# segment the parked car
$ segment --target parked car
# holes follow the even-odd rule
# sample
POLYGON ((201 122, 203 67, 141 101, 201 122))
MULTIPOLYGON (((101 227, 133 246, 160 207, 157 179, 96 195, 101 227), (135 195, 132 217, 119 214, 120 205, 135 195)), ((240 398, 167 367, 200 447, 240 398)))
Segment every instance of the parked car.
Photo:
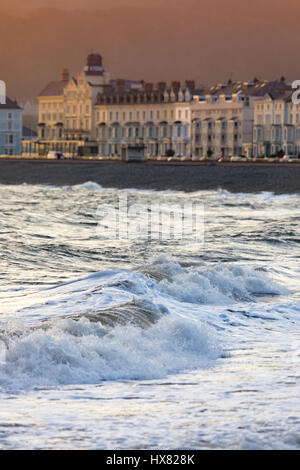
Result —
POLYGON ((47 155, 47 158, 50 159, 55 159, 59 160, 64 159, 64 157, 62 153, 57 151, 49 151, 47 155))
POLYGON ((279 161, 284 162, 294 162, 298 160, 299 162, 300 160, 300 159, 298 155, 284 155, 284 157, 279 161))
POLYGON ((182 155, 178 155, 176 156, 168 157, 168 161, 181 161, 186 157, 180 156, 182 155))
POLYGON ((246 157, 242 155, 234 155, 236 156, 231 156, 230 159, 231 162, 246 162, 248 161, 247 157, 246 157))

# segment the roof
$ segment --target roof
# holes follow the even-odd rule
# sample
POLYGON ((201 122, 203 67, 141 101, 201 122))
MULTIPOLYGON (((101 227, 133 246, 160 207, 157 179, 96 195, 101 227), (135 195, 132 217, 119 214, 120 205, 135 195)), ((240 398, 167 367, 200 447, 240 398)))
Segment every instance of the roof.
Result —
POLYGON ((6 102, 5 104, 1 104, 0 102, 0 110, 4 109, 8 109, 21 110, 22 108, 18 105, 16 101, 12 101, 10 98, 6 97, 6 102))
POLYGON ((59 96, 63 95, 63 91, 65 87, 68 83, 67 81, 57 80, 59 81, 53 81, 51 82, 40 92, 39 97, 46 96, 59 96))
POLYGON ((243 81, 235 82, 229 82, 225 84, 220 84, 211 87, 206 90, 206 94, 215 96, 224 95, 243 94, 246 96, 260 97, 268 94, 274 99, 283 95, 287 91, 291 89, 290 85, 289 85, 283 81, 268 81, 264 81, 242 82, 243 81))
POLYGON ((260 95, 255 99, 258 101, 264 101, 268 96, 272 101, 277 100, 281 100, 287 102, 293 101, 292 100, 292 96, 294 92, 294 90, 290 87, 285 90, 279 91, 281 90, 271 91, 266 91, 264 95, 260 95))
POLYGON ((99 105, 107 99, 111 100, 108 104, 127 104, 140 103, 142 104, 151 102, 152 97, 157 100, 156 102, 161 104, 165 103, 164 96, 167 92, 170 98, 173 92, 175 97, 175 102, 181 101, 178 94, 183 93, 183 98, 187 91, 190 93, 190 98, 196 95, 202 96, 205 90, 186 87, 182 88, 180 87, 175 89, 169 88, 160 89, 152 87, 148 89, 146 87, 141 89, 137 88, 123 88, 119 89, 114 87, 111 85, 104 85, 102 92, 98 94, 96 104, 99 105), (142 97, 140 102, 138 101, 138 97, 142 97), (115 100, 119 96, 119 101, 115 100))
POLYGON ((37 133, 36 131, 25 126, 23 126, 22 129, 22 136, 25 137, 37 137, 37 133))

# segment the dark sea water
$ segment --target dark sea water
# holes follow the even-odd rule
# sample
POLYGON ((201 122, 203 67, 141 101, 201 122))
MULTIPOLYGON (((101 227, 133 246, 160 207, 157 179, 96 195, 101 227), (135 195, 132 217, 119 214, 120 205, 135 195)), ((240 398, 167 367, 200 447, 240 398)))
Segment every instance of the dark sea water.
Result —
MULTIPOLYGON (((233 194, 223 190, 190 192, 103 189, 94 182, 68 187, 17 185, 0 187, 1 208, 0 229, 0 447, 4 449, 138 449, 142 448, 185 449, 217 448, 234 449, 300 449, 300 231, 300 195, 275 196, 271 193, 233 194), (119 204, 126 196, 128 202, 148 209, 154 205, 171 205, 179 207, 194 203, 204 208, 204 243, 180 235, 179 227, 175 225, 176 239, 135 236, 118 240, 110 223, 119 204), (100 214, 105 206, 108 215, 105 220, 100 214)), ((148 227, 145 214, 137 212, 132 220, 142 228, 148 227)))

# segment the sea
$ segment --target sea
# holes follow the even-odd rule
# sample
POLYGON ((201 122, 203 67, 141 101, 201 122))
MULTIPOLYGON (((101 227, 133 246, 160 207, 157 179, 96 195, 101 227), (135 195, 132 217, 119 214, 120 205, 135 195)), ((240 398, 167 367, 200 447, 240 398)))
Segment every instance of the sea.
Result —
POLYGON ((0 185, 0 449, 300 449, 300 194, 289 195, 232 193, 222 190, 187 192, 104 188, 91 181, 81 185, 58 187, 51 185, 0 185), (188 230, 182 230, 180 210, 185 211, 188 230), (149 214, 161 210, 153 229, 149 214), (200 215, 196 225, 191 207, 198 207, 200 215), (124 233, 124 223, 131 226, 131 232, 124 233), (166 224, 173 229, 163 231, 166 224))

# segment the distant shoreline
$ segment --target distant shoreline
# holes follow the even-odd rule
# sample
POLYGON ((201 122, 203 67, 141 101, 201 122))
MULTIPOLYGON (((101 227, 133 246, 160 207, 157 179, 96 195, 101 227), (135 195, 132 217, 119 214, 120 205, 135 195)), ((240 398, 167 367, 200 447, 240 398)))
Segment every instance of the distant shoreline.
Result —
POLYGON ((277 194, 286 194, 300 193, 300 163, 281 163, 259 162, 252 163, 228 162, 213 164, 205 162, 169 162, 123 163, 116 161, 75 160, 34 160, 17 157, 17 158, 0 158, 0 184, 7 184, 11 185, 24 183, 31 184, 73 185, 93 181, 104 187, 148 189, 159 190, 173 190, 188 191, 225 189, 231 192, 256 193, 265 191, 277 194))
MULTIPOLYGON (((293 162, 272 162, 262 159, 255 161, 224 161, 223 162, 204 160, 206 161, 194 160, 169 160, 171 161, 163 160, 147 160, 138 164, 147 165, 177 166, 257 166, 300 166, 300 159, 293 162)), ((64 164, 75 163, 79 164, 86 163, 109 164, 123 164, 128 162, 123 162, 118 159, 108 159, 96 157, 86 157, 69 158, 65 158, 59 161, 60 164, 64 164)), ((45 157, 32 157, 10 156, 4 156, 0 155, 0 161, 11 162, 24 162, 47 163, 55 164, 58 160, 45 157)))

